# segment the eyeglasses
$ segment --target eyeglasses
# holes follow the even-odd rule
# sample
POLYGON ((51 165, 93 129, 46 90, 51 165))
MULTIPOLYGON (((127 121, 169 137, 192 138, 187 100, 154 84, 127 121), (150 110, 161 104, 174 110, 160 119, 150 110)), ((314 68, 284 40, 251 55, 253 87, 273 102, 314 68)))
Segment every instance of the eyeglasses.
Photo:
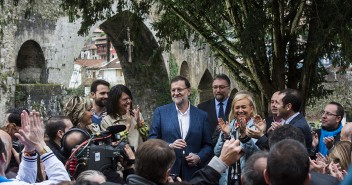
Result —
POLYGON ((179 93, 188 88, 174 88, 176 89, 171 89, 170 92, 173 93, 179 92, 179 93))
POLYGON ((324 114, 328 116, 340 116, 329 112, 327 112, 323 110, 322 112, 321 110, 321 115, 325 115, 324 114))
POLYGON ((212 87, 214 90, 219 88, 219 89, 223 90, 222 89, 229 87, 229 86, 222 85, 218 86, 214 85, 216 86, 212 86, 212 87))

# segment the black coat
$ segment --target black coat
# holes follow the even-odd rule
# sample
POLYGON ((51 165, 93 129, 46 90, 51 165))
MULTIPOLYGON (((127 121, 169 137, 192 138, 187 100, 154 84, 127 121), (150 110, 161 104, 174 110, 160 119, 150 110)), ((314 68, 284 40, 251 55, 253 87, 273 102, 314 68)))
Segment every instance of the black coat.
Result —
MULTIPOLYGON (((218 139, 220 133, 218 129, 217 131, 216 129, 218 125, 218 120, 215 106, 215 99, 211 99, 209 100, 208 100, 199 104, 198 107, 200 109, 208 113, 208 118, 211 126, 210 127, 212 135, 212 143, 214 147, 218 139)), ((225 118, 227 118, 223 121, 228 121, 228 117, 231 110, 232 99, 230 98, 229 97, 227 104, 225 114, 225 118)))

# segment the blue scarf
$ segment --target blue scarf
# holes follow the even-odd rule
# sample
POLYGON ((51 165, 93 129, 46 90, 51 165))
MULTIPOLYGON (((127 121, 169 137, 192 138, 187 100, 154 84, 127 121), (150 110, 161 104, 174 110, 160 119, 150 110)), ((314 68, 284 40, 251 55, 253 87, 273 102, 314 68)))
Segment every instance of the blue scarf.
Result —
POLYGON ((11 182, 12 180, 5 178, 7 177, 1 176, 0 177, 0 183, 5 182, 11 182))
POLYGON ((328 150, 323 140, 326 137, 333 136, 335 138, 338 133, 341 132, 342 126, 341 122, 339 125, 339 128, 333 131, 329 131, 322 129, 321 130, 321 135, 319 139, 319 149, 318 151, 324 156, 326 156, 328 154, 328 150))

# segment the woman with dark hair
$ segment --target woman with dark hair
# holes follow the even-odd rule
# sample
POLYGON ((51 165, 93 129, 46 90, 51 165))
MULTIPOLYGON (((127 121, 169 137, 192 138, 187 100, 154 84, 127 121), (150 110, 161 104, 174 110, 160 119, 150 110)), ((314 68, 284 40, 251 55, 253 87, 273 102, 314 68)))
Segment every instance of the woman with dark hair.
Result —
POLYGON ((102 131, 105 131, 109 126, 122 124, 126 126, 126 130, 120 133, 121 139, 122 141, 126 141, 132 146, 137 147, 147 136, 149 128, 148 128, 147 124, 145 124, 139 109, 138 104, 135 109, 133 109, 132 102, 132 94, 130 90, 126 86, 122 85, 116 85, 110 89, 106 107, 107 109, 107 116, 104 117, 102 121, 101 126, 102 131))

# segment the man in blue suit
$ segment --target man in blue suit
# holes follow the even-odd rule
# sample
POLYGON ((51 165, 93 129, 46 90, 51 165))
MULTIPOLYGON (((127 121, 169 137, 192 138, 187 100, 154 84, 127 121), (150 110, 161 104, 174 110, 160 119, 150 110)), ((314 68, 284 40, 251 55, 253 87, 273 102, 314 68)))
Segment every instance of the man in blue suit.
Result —
POLYGON ((169 146, 174 149, 176 156, 176 160, 171 170, 171 173, 178 175, 184 180, 190 180, 195 171, 202 168, 212 155, 211 133, 207 113, 191 105, 190 106, 189 97, 191 93, 190 84, 188 80, 181 76, 177 76, 171 80, 171 95, 174 103, 172 103, 159 107, 154 111, 152 124, 150 132, 149 138, 156 138, 161 139, 169 143, 169 146))
POLYGON ((288 89, 280 90, 278 98, 276 104, 278 111, 278 112, 277 116, 283 118, 285 121, 284 125, 285 124, 289 124, 294 126, 300 129, 304 135, 305 137, 305 142, 308 152, 310 152, 312 147, 312 137, 311 130, 303 114, 299 112, 302 104, 301 97, 299 91, 292 89, 286 88, 288 89))

